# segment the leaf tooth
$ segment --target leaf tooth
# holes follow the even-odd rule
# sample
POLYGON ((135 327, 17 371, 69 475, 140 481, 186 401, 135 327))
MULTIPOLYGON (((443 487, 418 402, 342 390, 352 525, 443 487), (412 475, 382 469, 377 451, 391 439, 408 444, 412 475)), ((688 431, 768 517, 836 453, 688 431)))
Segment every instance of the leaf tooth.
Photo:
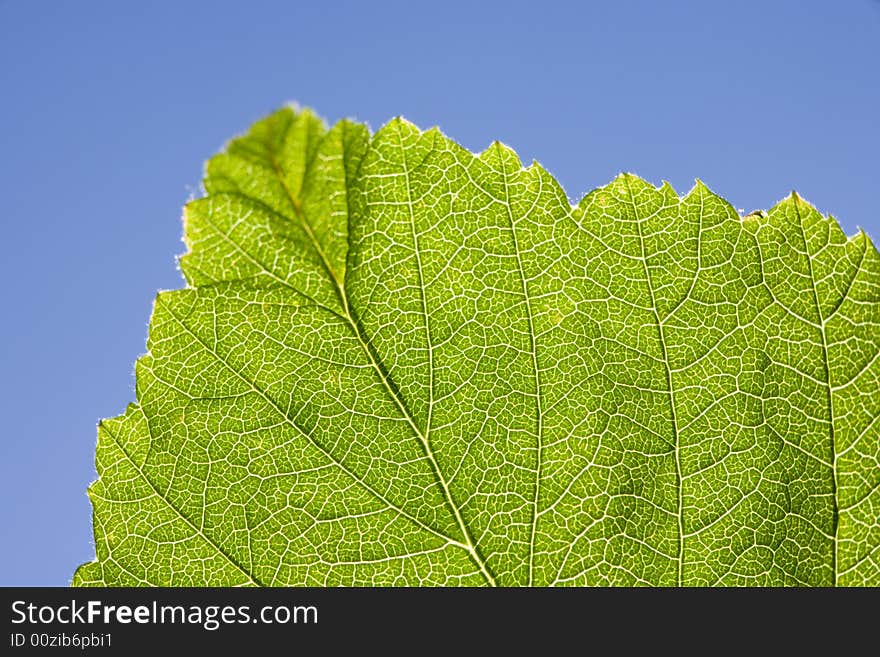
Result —
POLYGON ((493 140, 489 146, 475 157, 481 161, 496 169, 502 170, 509 173, 518 172, 524 168, 520 158, 514 149, 498 140, 493 140))
MULTIPOLYGON (((670 182, 664 179, 663 179, 658 189, 663 193, 666 194, 678 197, 679 195, 678 193, 670 182)), ((694 186, 691 191, 695 189, 700 185, 702 185, 701 181, 697 179, 694 186)))
POLYGON ((418 133, 422 132, 415 124, 407 119, 402 115, 397 115, 379 128, 374 137, 374 138, 378 140, 380 136, 386 136, 387 133, 393 131, 402 131, 406 134, 418 133))

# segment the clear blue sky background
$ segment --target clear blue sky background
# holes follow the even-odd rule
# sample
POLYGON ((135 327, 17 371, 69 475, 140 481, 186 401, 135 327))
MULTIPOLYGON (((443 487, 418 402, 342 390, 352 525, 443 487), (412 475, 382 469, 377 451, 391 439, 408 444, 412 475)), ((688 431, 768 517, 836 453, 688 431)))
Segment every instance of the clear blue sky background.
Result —
POLYGON ((697 176, 744 211, 768 207, 795 187, 818 207, 839 217, 848 233, 859 227, 880 238, 880 3, 870 0, 691 2, 391 2, 68 2, 0 0, 0 190, 2 310, 0 325, 0 527, 0 585, 67 585, 75 566, 94 557, 87 486, 94 477, 95 424, 100 417, 117 415, 133 397, 132 364, 143 348, 154 291, 183 285, 174 260, 182 250, 179 219, 182 204, 198 189, 203 160, 261 115, 294 98, 333 119, 351 115, 377 127, 398 113, 425 127, 436 124, 470 149, 480 150, 496 137, 555 173, 573 199, 625 169, 686 192, 697 176))

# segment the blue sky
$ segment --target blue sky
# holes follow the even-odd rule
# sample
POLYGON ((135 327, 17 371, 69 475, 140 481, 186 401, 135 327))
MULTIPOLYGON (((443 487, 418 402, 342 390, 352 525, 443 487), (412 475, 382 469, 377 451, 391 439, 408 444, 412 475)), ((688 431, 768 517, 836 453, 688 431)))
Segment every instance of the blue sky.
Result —
POLYGON ((497 138, 514 147, 524 160, 539 159, 575 198, 626 170, 686 192, 697 177, 744 211, 768 207, 794 188, 852 232, 859 226, 880 239, 877 196, 880 155, 880 4, 871 0, 704 2, 351 2, 68 2, 0 0, 0 212, 4 244, 0 265, 4 291, 0 339, 0 409, 2 417, 0 585, 67 585, 75 567, 94 555, 86 487, 92 479, 96 421, 120 413, 133 397, 132 363, 143 350, 154 291, 183 285, 174 258, 180 252, 180 207, 198 189, 203 160, 260 116, 292 99, 314 107, 330 120, 352 115, 376 128, 398 113, 424 127, 435 125, 474 151, 497 138))

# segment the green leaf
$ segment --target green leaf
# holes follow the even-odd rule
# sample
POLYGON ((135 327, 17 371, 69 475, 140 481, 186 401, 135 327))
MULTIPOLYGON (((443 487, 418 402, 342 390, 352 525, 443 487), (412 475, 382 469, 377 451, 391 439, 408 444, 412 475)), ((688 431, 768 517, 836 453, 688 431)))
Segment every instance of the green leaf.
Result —
POLYGON ((260 122, 207 164, 206 197, 187 205, 184 273, 190 288, 157 296, 146 354, 137 362, 137 406, 98 427, 97 480, 91 487, 97 560, 76 570, 76 585, 880 585, 880 256, 864 232, 847 239, 837 223, 793 194, 768 212, 744 218, 700 182, 682 198, 666 183, 658 188, 626 173, 572 207, 558 183, 537 163, 524 169, 511 149, 497 143, 475 156, 434 130, 423 132, 398 118, 371 137, 364 127, 344 120, 328 131, 311 112, 287 109, 260 122))

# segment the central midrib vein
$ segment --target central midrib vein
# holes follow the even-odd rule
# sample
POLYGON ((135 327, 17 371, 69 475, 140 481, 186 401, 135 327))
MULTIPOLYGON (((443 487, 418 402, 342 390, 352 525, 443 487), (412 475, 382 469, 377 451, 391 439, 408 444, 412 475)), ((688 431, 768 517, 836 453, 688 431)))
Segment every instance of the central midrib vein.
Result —
MULTIPOLYGON (((465 542, 461 544, 477 567, 488 584, 493 587, 497 585, 493 575, 477 549, 440 469, 426 434, 422 432, 414 420, 408 408, 389 382, 352 315, 345 287, 331 265, 298 200, 287 185, 281 168, 273 152, 270 158, 275 173, 293 209, 295 215, 301 224, 332 281, 344 311, 343 317, 348 324, 375 372, 421 444, 433 473, 443 492, 445 501, 452 512, 461 532, 465 542)), ((418 247, 416 241, 415 245, 423 307, 427 329, 429 332, 427 309, 425 301, 418 247)), ((415 240, 415 226, 410 193, 409 173, 404 160, 404 170, 411 223, 415 240)), ((428 332, 429 355, 430 356, 430 336, 428 332)), ((429 402, 429 415, 432 406, 429 402)), ((433 381, 430 388, 433 393, 433 381)), ((400 140, 401 151, 403 146, 400 140)))
POLYGON ((669 395, 670 410, 677 483, 677 509, 676 514, 678 525, 677 571, 675 586, 680 587, 683 583, 684 532, 683 523, 683 483, 680 456, 680 443, 676 410, 675 395, 671 369, 669 363, 664 327, 658 311, 647 259, 641 222, 637 205, 628 178, 625 178, 626 184, 634 214, 640 245, 641 256, 646 282, 650 296, 651 305, 658 331, 669 395))

